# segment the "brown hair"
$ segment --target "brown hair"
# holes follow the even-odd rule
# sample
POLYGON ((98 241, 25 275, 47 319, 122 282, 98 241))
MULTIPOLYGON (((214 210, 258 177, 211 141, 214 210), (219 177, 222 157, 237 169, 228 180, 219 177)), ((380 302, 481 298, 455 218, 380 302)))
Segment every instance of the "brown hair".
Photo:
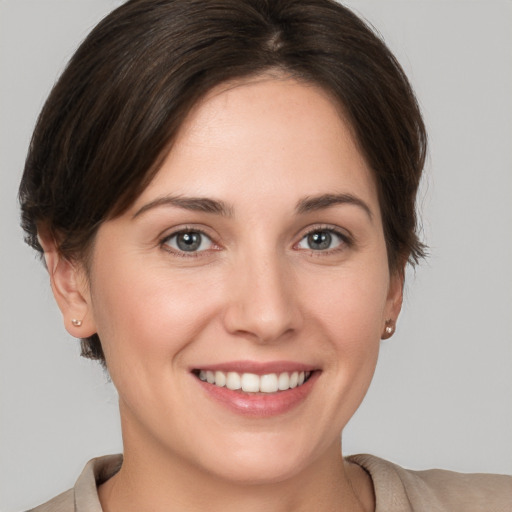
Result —
MULTIPOLYGON (((361 149, 375 176, 382 213, 390 270, 399 272, 407 258, 413 264, 424 255, 424 247, 418 239, 415 200, 426 152, 426 132, 415 97, 403 70, 380 38, 349 10, 332 0, 131 0, 114 11, 96 26, 78 49, 52 91, 39 117, 32 139, 20 188, 22 221, 27 243, 42 253, 36 231, 44 229, 53 235, 63 257, 85 261, 98 226, 104 221, 123 213, 152 180, 185 118, 194 104, 217 84, 278 69, 297 78, 320 85, 339 101, 353 129, 361 149)), ((105 361, 97 334, 82 340, 82 355, 105 361)))

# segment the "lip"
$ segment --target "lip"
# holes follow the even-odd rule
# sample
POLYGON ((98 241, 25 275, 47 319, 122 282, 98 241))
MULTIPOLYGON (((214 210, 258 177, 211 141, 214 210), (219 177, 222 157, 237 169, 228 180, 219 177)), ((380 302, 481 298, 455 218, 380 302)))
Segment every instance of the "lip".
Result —
POLYGON ((253 373, 259 375, 274 373, 298 371, 307 371, 311 372, 309 379, 300 386, 284 391, 273 393, 250 393, 239 390, 234 391, 224 387, 220 387, 201 380, 192 372, 193 377, 208 399, 212 400, 230 411, 243 416, 257 418, 266 418, 276 416, 290 411, 304 402, 312 390, 321 373, 319 369, 309 365, 285 361, 279 361, 264 363, 245 361, 236 361, 222 364, 200 366, 194 369, 217 371, 232 371, 240 373, 253 373))

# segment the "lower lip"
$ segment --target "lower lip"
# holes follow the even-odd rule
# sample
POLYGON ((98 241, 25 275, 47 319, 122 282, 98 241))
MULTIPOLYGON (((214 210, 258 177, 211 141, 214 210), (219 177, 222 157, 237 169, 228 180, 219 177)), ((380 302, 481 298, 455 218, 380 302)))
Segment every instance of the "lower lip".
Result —
POLYGON ((296 407, 306 400, 321 372, 315 370, 304 384, 295 388, 274 393, 247 393, 240 390, 234 391, 225 387, 221 387, 202 381, 195 376, 196 380, 201 386, 208 396, 234 412, 245 416, 258 417, 270 417, 285 413, 296 407))

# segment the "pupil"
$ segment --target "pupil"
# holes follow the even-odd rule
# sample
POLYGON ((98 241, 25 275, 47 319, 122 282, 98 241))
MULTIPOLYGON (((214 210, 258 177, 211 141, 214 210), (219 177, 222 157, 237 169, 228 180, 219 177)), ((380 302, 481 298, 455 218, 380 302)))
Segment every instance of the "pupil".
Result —
POLYGON ((177 245, 180 250, 187 251, 194 251, 198 249, 201 243, 201 234, 193 232, 183 233, 177 236, 177 245))
POLYGON ((322 231, 313 233, 308 236, 308 244, 311 249, 318 250, 328 249, 331 244, 332 238, 331 234, 326 231, 322 231))

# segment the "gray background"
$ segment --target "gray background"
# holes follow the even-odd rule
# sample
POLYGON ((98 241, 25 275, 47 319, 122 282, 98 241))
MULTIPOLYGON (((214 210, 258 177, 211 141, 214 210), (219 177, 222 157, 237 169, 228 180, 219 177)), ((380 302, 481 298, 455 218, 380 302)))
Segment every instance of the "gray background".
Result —
MULTIPOLYGON (((390 1, 354 1, 347 2, 379 29, 415 85, 430 133, 430 154, 420 200, 424 226, 424 238, 431 247, 431 258, 408 276, 405 304, 395 337, 383 344, 376 376, 366 400, 345 431, 344 444, 345 453, 370 452, 411 468, 443 467, 459 471, 512 473, 512 209, 511 205, 512 159, 512 3, 508 1, 390 1)), ((98 20, 121 2, 112 0, 0 0, 0 280, 0 351, 0 510, 8 512, 36 505, 71 486, 86 461, 93 456, 122 450, 115 392, 98 365, 78 357, 78 343, 65 332, 49 288, 46 272, 22 240, 15 195, 30 135, 37 115, 56 77, 79 42, 98 20)))

